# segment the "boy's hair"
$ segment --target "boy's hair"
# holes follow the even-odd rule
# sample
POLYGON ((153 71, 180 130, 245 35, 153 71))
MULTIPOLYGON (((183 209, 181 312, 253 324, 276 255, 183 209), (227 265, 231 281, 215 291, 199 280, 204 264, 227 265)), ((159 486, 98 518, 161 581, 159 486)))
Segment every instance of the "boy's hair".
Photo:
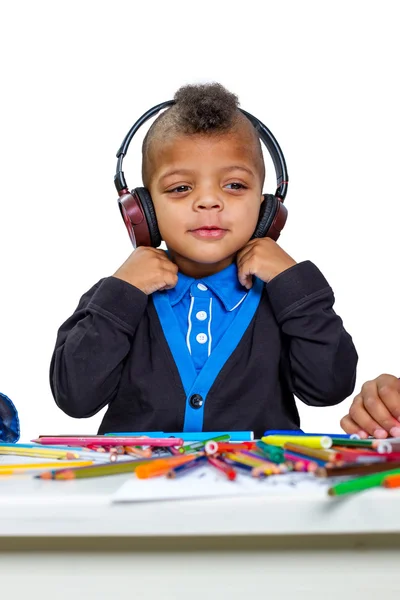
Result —
POLYGON ((239 104, 237 96, 227 90, 220 83, 208 83, 210 84, 187 85, 180 88, 174 95, 175 104, 158 116, 145 136, 142 147, 142 177, 144 185, 148 185, 150 179, 149 166, 149 149, 154 140, 163 140, 170 135, 188 135, 201 134, 208 135, 225 133, 246 122, 254 133, 254 139, 262 162, 262 181, 264 177, 264 163, 261 145, 257 134, 253 126, 238 108, 239 104))

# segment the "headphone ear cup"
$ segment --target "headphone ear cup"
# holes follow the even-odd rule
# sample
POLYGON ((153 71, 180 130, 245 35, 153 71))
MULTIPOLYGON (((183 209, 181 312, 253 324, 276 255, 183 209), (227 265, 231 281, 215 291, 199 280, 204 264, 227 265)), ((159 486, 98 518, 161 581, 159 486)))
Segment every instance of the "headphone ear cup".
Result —
POLYGON ((286 222, 287 216, 287 209, 279 198, 271 194, 264 194, 264 200, 261 204, 259 217, 256 228, 251 239, 258 238, 269 237, 276 241, 278 238, 286 222))
POLYGON ((141 206, 147 223, 148 230, 150 238, 151 246, 156 247, 160 246, 162 239, 159 230, 155 211, 151 196, 149 192, 146 188, 142 187, 138 187, 131 191, 132 195, 136 194, 140 201, 141 206))

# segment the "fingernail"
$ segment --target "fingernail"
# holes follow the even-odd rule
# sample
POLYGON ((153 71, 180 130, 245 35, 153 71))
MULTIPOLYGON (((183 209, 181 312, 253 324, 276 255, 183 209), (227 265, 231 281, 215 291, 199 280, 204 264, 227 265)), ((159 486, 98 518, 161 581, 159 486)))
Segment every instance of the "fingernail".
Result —
POLYGON ((394 428, 390 429, 390 433, 392 437, 400 437, 400 427, 392 427, 394 428))
POLYGON ((387 437, 387 433, 385 430, 381 429, 376 429, 374 432, 374 437, 377 438, 382 439, 387 437))
POLYGON ((357 435, 362 439, 366 439, 368 436, 368 434, 364 431, 361 430, 357 432, 357 435))

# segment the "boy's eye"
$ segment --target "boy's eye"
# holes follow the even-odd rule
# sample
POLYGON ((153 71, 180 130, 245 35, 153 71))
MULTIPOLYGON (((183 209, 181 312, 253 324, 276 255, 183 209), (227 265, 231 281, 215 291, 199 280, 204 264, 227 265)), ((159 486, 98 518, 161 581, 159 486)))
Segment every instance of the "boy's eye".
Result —
POLYGON ((186 185, 182 185, 175 188, 168 190, 168 193, 173 193, 177 192, 178 193, 182 193, 187 191, 191 188, 190 187, 186 185))
POLYGON ((224 187, 228 187, 228 188, 233 190, 246 189, 246 186, 241 183, 237 182, 233 182, 228 184, 224 187))

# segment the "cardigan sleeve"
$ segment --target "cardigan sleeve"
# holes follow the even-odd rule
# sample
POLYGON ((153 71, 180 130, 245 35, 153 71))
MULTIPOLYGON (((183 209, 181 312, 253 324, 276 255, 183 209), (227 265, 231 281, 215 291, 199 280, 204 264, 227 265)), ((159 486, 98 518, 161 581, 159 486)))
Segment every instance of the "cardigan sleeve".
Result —
POLYGON ((92 416, 113 400, 117 391, 124 362, 129 352, 136 328, 147 306, 148 296, 132 285, 115 277, 108 277, 99 282, 83 295, 76 310, 59 329, 50 367, 50 386, 57 405, 70 416, 79 418, 92 416))
POLYGON ((266 284, 266 289, 277 321, 281 330, 284 350, 283 373, 293 394, 306 404, 316 406, 325 406, 338 404, 350 395, 354 390, 358 357, 351 337, 344 328, 341 318, 333 311, 334 294, 326 279, 316 266, 308 260, 294 266, 285 271, 266 284))

